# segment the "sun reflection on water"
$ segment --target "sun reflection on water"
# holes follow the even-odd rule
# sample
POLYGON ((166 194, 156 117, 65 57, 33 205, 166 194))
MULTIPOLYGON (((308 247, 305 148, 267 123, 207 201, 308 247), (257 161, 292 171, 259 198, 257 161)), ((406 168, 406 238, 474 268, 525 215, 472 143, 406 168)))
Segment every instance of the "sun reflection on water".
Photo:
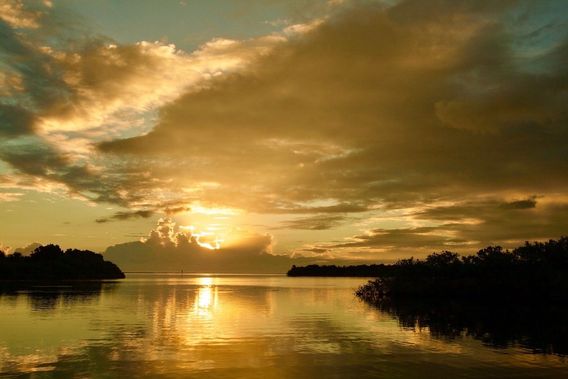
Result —
POLYGON ((211 318, 213 312, 218 308, 219 302, 219 297, 218 290, 217 286, 214 286, 214 282, 213 278, 209 277, 203 277, 198 279, 198 282, 200 286, 197 290, 195 299, 194 303, 194 307, 193 314, 198 315, 196 316, 211 318))
POLYGON ((0 295, 0 378, 6 373, 29 377, 33 371, 47 371, 45 377, 78 377, 99 376, 103 368, 111 377, 216 378, 243 378, 256 377, 277 378, 350 377, 355 374, 362 379, 388 375, 414 377, 427 370, 432 370, 431 378, 441 377, 463 374, 463 367, 487 367, 487 376, 500 377, 566 377, 566 363, 563 357, 529 354, 516 348, 496 350, 466 336, 450 341, 433 337, 428 329, 402 329, 395 317, 354 300, 352 288, 364 279, 315 279, 278 277, 229 277, 210 274, 180 277, 176 274, 165 278, 146 277, 142 280, 128 279, 115 290, 102 291, 86 301, 53 302, 53 309, 36 308, 29 296, 47 296, 43 288, 34 294, 0 295))

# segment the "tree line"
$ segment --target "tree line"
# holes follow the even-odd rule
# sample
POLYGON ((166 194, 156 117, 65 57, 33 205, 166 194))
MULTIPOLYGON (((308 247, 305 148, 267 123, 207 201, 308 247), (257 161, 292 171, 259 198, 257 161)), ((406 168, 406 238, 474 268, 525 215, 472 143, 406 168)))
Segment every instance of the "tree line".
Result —
POLYGON ((27 257, 20 253, 6 254, 0 250, 0 280, 7 281, 64 280, 120 279, 125 277, 124 273, 114 263, 104 260, 102 255, 88 250, 68 249, 64 251, 57 245, 50 244, 38 247, 27 257))
POLYGON ((391 270, 358 289, 356 293, 360 298, 372 303, 377 303, 386 298, 423 298, 479 299, 505 301, 511 300, 536 301, 568 301, 568 237, 562 237, 557 240, 550 240, 546 242, 528 242, 510 251, 498 246, 491 246, 481 249, 474 255, 463 256, 447 251, 431 254, 423 260, 411 258, 398 261, 391 270))
POLYGON ((498 299, 505 298, 545 298, 551 300, 568 299, 568 237, 562 237, 557 240, 550 240, 546 242, 528 242, 510 251, 499 246, 489 246, 472 255, 462 256, 454 252, 446 251, 431 254, 424 259, 402 259, 393 264, 380 264, 351 266, 315 265, 300 267, 293 266, 288 272, 288 276, 352 276, 377 278, 357 290, 357 296, 372 303, 376 303, 385 298, 399 297, 472 298, 498 299))

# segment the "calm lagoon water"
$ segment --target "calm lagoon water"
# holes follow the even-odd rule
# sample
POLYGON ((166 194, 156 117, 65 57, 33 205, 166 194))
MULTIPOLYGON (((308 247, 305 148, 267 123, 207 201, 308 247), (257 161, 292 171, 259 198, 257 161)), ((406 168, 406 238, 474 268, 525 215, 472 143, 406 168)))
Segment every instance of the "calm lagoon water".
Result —
POLYGON ((0 294, 0 377, 31 378, 189 378, 451 378, 568 378, 568 359, 559 354, 536 354, 522 346, 494 347, 472 337, 444 338, 424 328, 403 327, 397 318, 360 302, 352 293, 366 278, 288 278, 283 276, 169 275, 131 274, 121 282, 92 283, 78 287, 37 287, 0 294))

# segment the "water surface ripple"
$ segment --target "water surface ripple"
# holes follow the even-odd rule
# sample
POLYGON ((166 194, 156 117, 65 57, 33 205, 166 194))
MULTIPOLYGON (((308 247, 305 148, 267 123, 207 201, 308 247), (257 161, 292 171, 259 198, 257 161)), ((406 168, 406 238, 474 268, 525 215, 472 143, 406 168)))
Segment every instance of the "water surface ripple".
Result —
POLYGON ((430 332, 428 327, 409 327, 391 313, 371 307, 357 300, 352 292, 367 279, 355 278, 289 278, 282 276, 224 275, 170 275, 130 274, 125 281, 86 286, 48 286, 8 291, 0 294, 0 377, 35 378, 70 377, 121 378, 132 377, 171 378, 382 378, 568 378, 568 363, 563 355, 538 353, 522 346, 493 346, 466 335, 449 338, 430 332))

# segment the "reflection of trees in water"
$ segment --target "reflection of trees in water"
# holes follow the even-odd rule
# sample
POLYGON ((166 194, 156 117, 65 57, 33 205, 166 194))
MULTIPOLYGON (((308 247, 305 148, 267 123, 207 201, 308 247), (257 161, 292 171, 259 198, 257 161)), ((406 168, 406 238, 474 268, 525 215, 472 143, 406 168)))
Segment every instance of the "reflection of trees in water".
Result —
POLYGON ((0 286, 0 296, 15 297, 24 295, 29 301, 30 306, 33 311, 48 311, 57 309, 59 307, 65 307, 92 302, 98 298, 102 292, 107 292, 114 291, 119 284, 118 282, 85 281, 83 282, 73 282, 53 284, 23 283, 11 283, 0 286))
MULTIPOLYGON (((0 357, 0 372, 9 372, 18 377, 33 377, 25 374, 35 370, 34 377, 136 377, 263 378, 370 377, 418 377, 432 379, 458 376, 462 356, 444 356, 443 360, 430 357, 413 363, 406 345, 391 344, 379 334, 361 337, 359 328, 351 335, 354 319, 327 317, 323 311, 335 299, 323 290, 306 291, 298 289, 264 289, 257 287, 232 287, 216 286, 214 281, 203 280, 197 285, 171 285, 130 287, 123 284, 115 302, 105 303, 115 309, 118 304, 121 312, 133 312, 128 320, 110 317, 98 328, 105 331, 103 335, 60 348, 48 356, 33 355, 28 358, 18 355, 0 357), (274 311, 280 312, 278 322, 271 324, 274 311), (298 312, 299 304, 306 308, 298 312), (318 306, 309 308, 312 304, 320 302, 318 306), (424 364, 429 368, 424 374, 424 364), (454 360, 448 366, 447 360, 454 360)), ((519 378, 526 367, 512 367, 519 378)), ((495 373, 492 366, 486 364, 487 376, 495 373)), ((373 311, 365 317, 374 319, 381 313, 373 311)), ((420 360, 420 350, 413 357, 420 360)), ((395 326, 392 331, 402 334, 395 326)), ((534 370, 525 375, 530 378, 534 370)))
MULTIPOLYGON (((213 281, 203 278, 198 285, 186 285, 141 286, 130 294, 138 301, 131 321, 123 324, 115 323, 105 325, 105 336, 95 341, 89 341, 65 348, 50 356, 33 356, 29 358, 13 355, 4 357, 3 368, 0 362, 0 372, 20 373, 46 369, 47 377, 92 377, 105 376, 120 377, 156 377, 167 373, 176 377, 185 377, 188 371, 207 375, 209 371, 214 378, 225 362, 246 362, 264 354, 267 348, 265 342, 248 343, 245 350, 235 350, 234 345, 228 341, 238 339, 237 330, 226 328, 227 324, 239 317, 236 313, 241 306, 250 309, 266 308, 266 296, 257 296, 252 288, 243 288, 236 293, 220 290, 213 281)), ((52 293, 37 292, 24 294, 30 299, 30 307, 38 306, 44 309, 54 303, 56 308, 65 301, 55 289, 52 293)), ((87 290, 82 293, 84 302, 93 300, 97 296, 87 290)), ((231 370, 227 369, 226 376, 231 377, 231 370)), ((81 301, 79 296, 73 301, 81 301)))
POLYGON ((262 330, 255 330, 257 325, 261 328, 262 318, 270 318, 269 308, 274 296, 282 295, 287 302, 298 298, 293 296, 294 290, 280 291, 250 287, 224 290, 205 282, 198 286, 162 286, 158 288, 147 288, 135 293, 141 304, 139 311, 147 317, 147 324, 108 325, 104 338, 61 350, 47 360, 32 360, 25 366, 18 357, 12 357, 10 367, 14 373, 45 369, 45 377, 191 377, 209 378, 294 377, 303 378, 326 377, 349 377, 355 366, 369 364, 368 355, 361 354, 373 350, 368 341, 344 338, 342 327, 323 317, 318 313, 314 317, 296 316, 287 320, 277 338, 273 335, 266 336, 262 330), (338 352, 344 354, 342 364, 336 362, 338 352), (238 324, 237 328, 228 327, 231 322, 238 324), (243 335, 242 327, 247 327, 243 335))
POLYGON ((433 301, 396 301, 390 300, 379 303, 380 309, 396 316, 401 326, 407 328, 427 328, 433 337, 453 339, 464 336, 469 336, 482 341, 485 344, 495 347, 502 347, 519 346, 537 353, 568 356, 568 306, 562 305, 551 306, 545 303, 531 303, 517 304, 498 303, 485 304, 433 301))

